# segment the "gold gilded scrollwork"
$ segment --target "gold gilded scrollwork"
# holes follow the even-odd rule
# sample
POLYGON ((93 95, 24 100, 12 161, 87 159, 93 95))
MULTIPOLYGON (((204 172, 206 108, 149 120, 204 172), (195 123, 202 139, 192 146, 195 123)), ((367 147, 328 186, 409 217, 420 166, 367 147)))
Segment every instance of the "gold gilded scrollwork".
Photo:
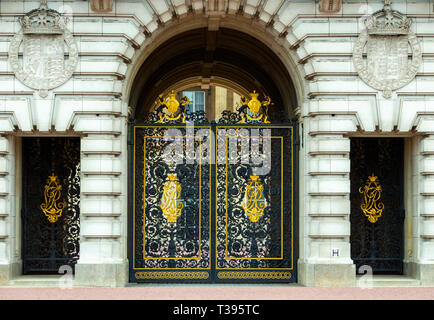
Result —
POLYGON ((190 102, 188 98, 184 96, 179 103, 176 98, 176 93, 172 90, 167 97, 164 98, 162 94, 155 102, 157 112, 159 116, 157 123, 163 123, 165 119, 171 121, 176 121, 181 119, 182 123, 186 122, 185 117, 186 119, 186 107, 190 102))
POLYGON ((271 104, 271 100, 269 97, 265 97, 265 100, 261 102, 257 99, 259 94, 254 91, 250 93, 251 99, 247 103, 247 99, 243 96, 241 99, 241 106, 238 110, 241 116, 241 120, 237 123, 246 123, 246 119, 253 121, 261 121, 261 119, 263 123, 271 123, 268 119, 268 108, 271 104))
POLYGON ((159 191, 163 193, 160 206, 163 212, 163 214, 169 222, 175 222, 181 214, 184 206, 183 202, 179 201, 182 189, 177 176, 176 173, 169 173, 168 177, 163 186, 163 191, 160 186, 159 191))
POLYGON ((216 276, 220 279, 290 279, 292 275, 291 272, 287 272, 279 271, 276 272, 272 271, 253 272, 247 271, 236 272, 232 271, 220 271, 216 276))
POLYGON ((360 207, 370 222, 373 223, 377 222, 381 216, 384 209, 384 203, 380 202, 382 191, 382 189, 380 185, 377 177, 372 174, 367 180, 365 186, 359 188, 359 192, 363 195, 363 201, 360 207))
POLYGON ((58 201, 61 197, 61 190, 62 188, 58 181, 58 177, 53 174, 47 178, 47 183, 44 188, 44 203, 40 206, 45 215, 51 223, 55 223, 62 214, 65 204, 63 201, 58 201))
POLYGON ((263 214, 265 207, 266 209, 267 203, 263 193, 263 186, 260 180, 259 181, 259 176, 251 175, 248 181, 247 185, 242 192, 244 192, 244 197, 241 205, 251 222, 257 222, 263 214))

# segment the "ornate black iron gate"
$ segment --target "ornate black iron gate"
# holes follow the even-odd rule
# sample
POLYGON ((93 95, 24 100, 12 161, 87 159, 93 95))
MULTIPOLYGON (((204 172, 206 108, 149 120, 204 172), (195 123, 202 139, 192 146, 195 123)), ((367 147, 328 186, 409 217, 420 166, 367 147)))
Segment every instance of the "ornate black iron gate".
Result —
MULTIPOLYGON (((131 157, 132 187, 130 235, 130 282, 161 282, 178 281, 201 282, 241 282, 296 282, 295 214, 294 161, 294 125, 269 124, 266 113, 224 113, 218 124, 206 122, 203 113, 187 114, 179 107, 169 114, 157 111, 149 116, 148 123, 132 125, 131 157)), ((173 95, 160 104, 168 110, 171 103, 176 104, 173 95)), ((251 101, 257 101, 253 95, 251 101)))
POLYGON ((80 138, 23 138, 22 145, 22 171, 23 175, 22 194, 22 212, 23 240, 22 244, 23 262, 23 274, 40 273, 58 273, 60 266, 67 265, 73 267, 79 255, 79 229, 80 163, 80 138))
POLYGON ((395 138, 386 139, 374 138, 356 138, 351 140, 351 256, 359 273, 364 273, 367 269, 359 267, 365 265, 371 267, 374 274, 388 273, 403 274, 403 223, 405 215, 403 204, 403 140, 395 138))

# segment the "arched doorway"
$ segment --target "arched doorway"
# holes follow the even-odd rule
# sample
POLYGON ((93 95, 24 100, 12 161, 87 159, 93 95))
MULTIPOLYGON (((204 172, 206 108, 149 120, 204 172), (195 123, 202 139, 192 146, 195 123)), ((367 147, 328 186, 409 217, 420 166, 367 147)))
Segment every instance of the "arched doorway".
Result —
POLYGON ((176 35, 159 45, 144 61, 136 75, 129 102, 132 113, 130 160, 131 164, 130 267, 130 282, 166 282, 170 281, 211 282, 251 281, 262 282, 296 282, 296 251, 295 150, 296 132, 293 120, 296 103, 296 94, 290 75, 279 57, 266 45, 253 36, 228 28, 213 29, 197 28, 176 35))

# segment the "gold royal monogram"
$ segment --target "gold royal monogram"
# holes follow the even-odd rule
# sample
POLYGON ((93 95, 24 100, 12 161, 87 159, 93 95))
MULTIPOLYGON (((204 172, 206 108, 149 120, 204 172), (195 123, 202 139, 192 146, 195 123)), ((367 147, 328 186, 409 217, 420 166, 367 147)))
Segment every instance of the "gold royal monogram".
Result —
POLYGON ((271 99, 268 97, 262 102, 258 100, 259 94, 254 91, 250 95, 251 99, 247 103, 247 99, 245 97, 241 97, 241 107, 238 109, 241 116, 241 120, 237 123, 245 123, 246 119, 253 121, 261 121, 261 120, 265 123, 271 123, 268 119, 268 108, 271 104, 271 99))
POLYGON ((384 209, 384 203, 380 202, 382 191, 382 189, 380 185, 377 176, 373 175, 369 176, 364 187, 360 187, 359 190, 360 193, 363 194, 363 200, 361 206, 360 206, 365 215, 371 223, 376 223, 381 216, 384 209))
POLYGON ((181 214, 183 209, 184 205, 179 199, 181 194, 182 189, 178 179, 176 173, 170 173, 168 177, 163 186, 163 191, 159 187, 159 191, 163 193, 161 202, 160 207, 162 210, 164 215, 169 222, 175 222, 181 214))
POLYGON ((61 186, 58 181, 58 177, 53 174, 47 178, 47 183, 44 188, 44 198, 45 202, 40 206, 45 215, 51 223, 55 223, 62 214, 65 204, 62 202, 58 202, 61 197, 61 186))
POLYGON ((244 198, 242 203, 242 207, 247 215, 251 222, 257 222, 263 214, 264 210, 267 205, 265 198, 263 194, 263 186, 257 175, 251 175, 246 186, 244 191, 245 193, 244 198))

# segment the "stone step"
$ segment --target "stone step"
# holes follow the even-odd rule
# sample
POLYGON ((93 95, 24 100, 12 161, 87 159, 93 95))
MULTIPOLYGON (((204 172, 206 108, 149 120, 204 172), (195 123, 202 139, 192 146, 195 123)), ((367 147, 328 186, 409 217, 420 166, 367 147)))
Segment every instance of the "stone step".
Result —
POLYGON ((62 275, 22 275, 24 276, 19 276, 12 280, 11 279, 10 285, 16 287, 58 287, 66 281, 62 280, 61 281, 62 275))
POLYGON ((390 275, 375 275, 370 278, 366 276, 357 276, 357 282, 356 286, 367 286, 371 285, 373 287, 417 287, 421 286, 420 280, 412 278, 408 276, 390 275))

